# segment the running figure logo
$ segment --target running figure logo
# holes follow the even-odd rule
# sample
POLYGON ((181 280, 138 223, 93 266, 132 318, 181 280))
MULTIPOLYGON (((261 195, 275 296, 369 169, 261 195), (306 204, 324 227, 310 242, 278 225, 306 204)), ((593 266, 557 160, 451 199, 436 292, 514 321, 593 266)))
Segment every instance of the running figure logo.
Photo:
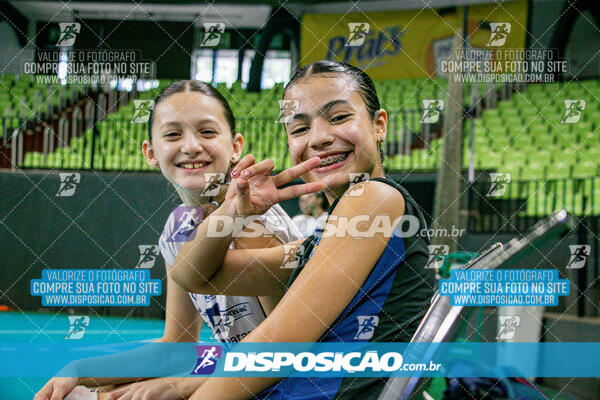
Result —
POLYGON ((444 261, 445 256, 447 256, 449 252, 449 246, 445 245, 428 245, 429 257, 427 262, 425 266, 426 269, 440 269, 444 261))
POLYGON ((66 336, 65 335, 65 339, 81 339, 84 335, 86 328, 88 328, 90 319, 89 316, 68 316, 69 322, 69 329, 66 336))
POLYGON ((204 30, 205 30, 203 38, 200 47, 214 47, 219 45, 221 37, 225 30, 225 23, 204 23, 204 30))
POLYGON ((180 205, 173 210, 174 224, 172 235, 165 241, 170 242, 186 242, 194 239, 197 226, 203 221, 205 212, 203 208, 199 206, 190 206, 180 205))
POLYGON ((218 358, 221 359, 222 355, 222 347, 217 345, 209 346, 203 345, 201 346, 195 346, 197 354, 197 360, 196 365, 194 369, 191 373, 191 375, 207 375, 211 374, 215 371, 218 358))
POLYGON ((297 246, 293 244, 283 244, 284 254, 284 261, 281 266, 281 268, 288 269, 296 269, 299 265, 300 259, 299 255, 304 253, 304 245, 297 246))
POLYGON ((56 195, 58 197, 68 197, 72 196, 75 192, 77 186, 80 182, 80 177, 81 179, 80 173, 59 173, 60 181, 60 185, 58 191, 56 195))
POLYGON ((348 23, 349 31, 349 37, 346 46, 353 47, 362 46, 369 31, 370 26, 369 23, 362 22, 360 23, 348 23))
POLYGON ((562 120, 561 119, 561 123, 568 123, 570 124, 579 122, 583 111, 584 111, 586 104, 585 100, 564 100, 565 106, 565 114, 562 120))
POLYGON ((130 123, 147 123, 149 119, 151 110, 154 108, 154 100, 134 100, 134 115, 130 123))
POLYGON ((157 256, 158 256, 158 245, 138 245, 139 250, 140 254, 139 260, 135 268, 145 268, 145 269, 153 267, 157 256))
POLYGON ((569 245, 570 250, 571 254, 570 259, 566 267, 568 269, 580 269, 584 267, 588 256, 590 255, 590 251, 591 249, 590 245, 581 245, 577 244, 575 245, 569 245))
POLYGON ((378 324, 379 320, 379 316, 357 316, 358 323, 358 327, 356 335, 355 334, 354 340, 368 340, 372 338, 374 331, 378 324))
POLYGON ((491 184, 490 189, 486 195, 490 197, 498 197, 503 196, 511 180, 511 173, 490 173, 491 184))
POLYGON ((435 100, 423 100, 423 113, 419 123, 437 123, 444 107, 444 100, 433 99, 435 100))
POLYGON ((509 340, 514 338, 517 329, 520 325, 520 316, 510 315, 502 316, 498 315, 498 333, 496 339, 503 340, 509 340))
POLYGON ((511 30, 511 24, 502 22, 500 23, 490 23, 491 33, 490 38, 486 45, 490 47, 499 47, 504 45, 506 41, 507 37, 511 30))
POLYGON ((368 181, 370 179, 370 175, 367 173, 349 173, 349 183, 350 185, 348 190, 346 191, 345 196, 350 197, 356 197, 361 196, 364 192, 366 185, 364 182, 368 181))
POLYGON ((203 196, 214 196, 218 195, 220 190, 220 186, 225 183, 225 173, 205 173, 204 175, 205 183, 205 187, 202 193, 203 196))
MULTIPOLYGON (((223 340, 229 337, 229 331, 233 325, 235 318, 232 316, 228 315, 226 311, 221 311, 218 301, 215 300, 217 299, 213 299, 214 303, 211 308, 207 308, 204 314, 210 322, 210 327, 213 332, 212 339, 223 340)), ((209 302, 208 298, 206 301, 209 302)))
POLYGON ((80 31, 80 23, 68 22, 64 23, 59 23, 60 35, 59 39, 56 44, 58 46, 65 47, 69 47, 74 45, 77 35, 80 31))
POLYGON ((296 113, 299 109, 299 100, 279 100, 280 110, 276 122, 279 123, 287 123, 291 122, 296 113))
POLYGON ((233 316, 223 314, 219 314, 221 315, 216 315, 211 318, 212 324, 212 331, 211 339, 222 340, 229 337, 229 331, 233 326, 235 319, 233 316))

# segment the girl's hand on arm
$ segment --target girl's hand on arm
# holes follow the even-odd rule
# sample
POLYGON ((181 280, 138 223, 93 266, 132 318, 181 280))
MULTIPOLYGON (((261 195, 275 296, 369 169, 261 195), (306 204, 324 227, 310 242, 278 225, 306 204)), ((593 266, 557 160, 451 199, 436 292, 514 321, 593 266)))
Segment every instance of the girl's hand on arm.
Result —
MULTIPOLYGON (((386 248, 389 238, 380 232, 371 237, 354 237, 348 234, 341 236, 327 234, 332 227, 329 223, 319 244, 315 249, 313 256, 277 306, 267 319, 245 338, 243 342, 316 342, 332 325, 358 292, 386 248)), ((372 181, 365 184, 365 191, 361 197, 342 197, 332 214, 334 220, 367 215, 367 219, 356 225, 361 232, 367 232, 376 215, 387 215, 394 221, 403 215, 405 206, 403 197, 397 190, 381 182, 372 181)), ((190 399, 241 399, 250 398, 271 386, 281 379, 271 378, 209 378, 190 399)))
POLYGON ((196 378, 167 377, 169 378, 156 378, 132 384, 125 387, 114 390, 110 392, 100 400, 133 400, 137 399, 152 400, 177 400, 186 399, 198 389, 205 379, 200 377, 196 378))
POLYGON ((77 386, 79 382, 79 378, 75 377, 57 377, 50 379, 34 397, 34 400, 61 400, 73 390, 77 386))

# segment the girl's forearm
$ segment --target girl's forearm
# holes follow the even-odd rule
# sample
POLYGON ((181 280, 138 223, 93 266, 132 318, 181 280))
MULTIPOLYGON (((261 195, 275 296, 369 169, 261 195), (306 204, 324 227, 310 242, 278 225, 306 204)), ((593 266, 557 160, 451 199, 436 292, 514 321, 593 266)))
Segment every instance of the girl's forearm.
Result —
POLYGON ((109 385, 114 385, 135 382, 146 379, 151 379, 149 378, 121 377, 81 377, 78 381, 78 385, 89 387, 93 387, 109 385))
POLYGON ((176 258, 171 271, 171 278, 185 290, 192 292, 209 283, 211 278, 222 266, 228 249, 236 232, 235 219, 228 209, 228 204, 223 204, 198 226, 194 239, 184 244, 176 258))
POLYGON ((132 382, 147 379, 147 377, 107 377, 113 370, 112 366, 118 365, 123 366, 139 366, 140 360, 144 360, 144 363, 148 365, 147 370, 152 372, 152 376, 170 376, 181 372, 188 366, 182 365, 180 352, 186 349, 183 347, 170 346, 166 343, 151 343, 133 349, 109 355, 76 360, 71 362, 58 372, 55 376, 78 377, 78 383, 85 386, 99 386, 132 382))

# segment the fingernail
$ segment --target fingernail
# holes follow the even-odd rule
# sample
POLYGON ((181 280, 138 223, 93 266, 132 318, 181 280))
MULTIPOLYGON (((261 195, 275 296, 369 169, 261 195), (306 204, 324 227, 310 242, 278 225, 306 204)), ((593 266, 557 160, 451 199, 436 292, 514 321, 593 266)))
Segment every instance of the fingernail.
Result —
POLYGON ((249 171, 243 171, 242 174, 242 176, 246 177, 249 176, 250 172, 249 174, 249 171))
POLYGON ((233 170, 231 173, 232 178, 233 177, 237 177, 239 173, 238 172, 237 170, 233 170))

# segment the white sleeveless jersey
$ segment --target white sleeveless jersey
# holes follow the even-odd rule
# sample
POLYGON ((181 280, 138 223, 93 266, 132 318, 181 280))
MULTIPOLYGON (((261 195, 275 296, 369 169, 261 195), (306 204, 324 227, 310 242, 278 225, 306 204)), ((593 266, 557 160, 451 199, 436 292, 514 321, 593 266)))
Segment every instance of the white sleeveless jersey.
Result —
MULTIPOLYGON (((190 293, 190 298, 204 321, 212 329, 214 338, 222 342, 238 342, 242 339, 265 319, 265 313, 260 303, 256 297, 213 295, 207 295, 190 293)), ((195 234, 195 228, 202 218, 195 215, 197 208, 180 205, 169 216, 159 240, 159 248, 166 263, 172 266, 178 253, 185 242, 192 239, 195 234)), ((283 243, 294 241, 302 238, 301 234, 286 212, 278 205, 274 205, 264 214, 258 217, 258 221, 266 227, 283 243)), ((233 242, 230 248, 234 249, 233 242)))

